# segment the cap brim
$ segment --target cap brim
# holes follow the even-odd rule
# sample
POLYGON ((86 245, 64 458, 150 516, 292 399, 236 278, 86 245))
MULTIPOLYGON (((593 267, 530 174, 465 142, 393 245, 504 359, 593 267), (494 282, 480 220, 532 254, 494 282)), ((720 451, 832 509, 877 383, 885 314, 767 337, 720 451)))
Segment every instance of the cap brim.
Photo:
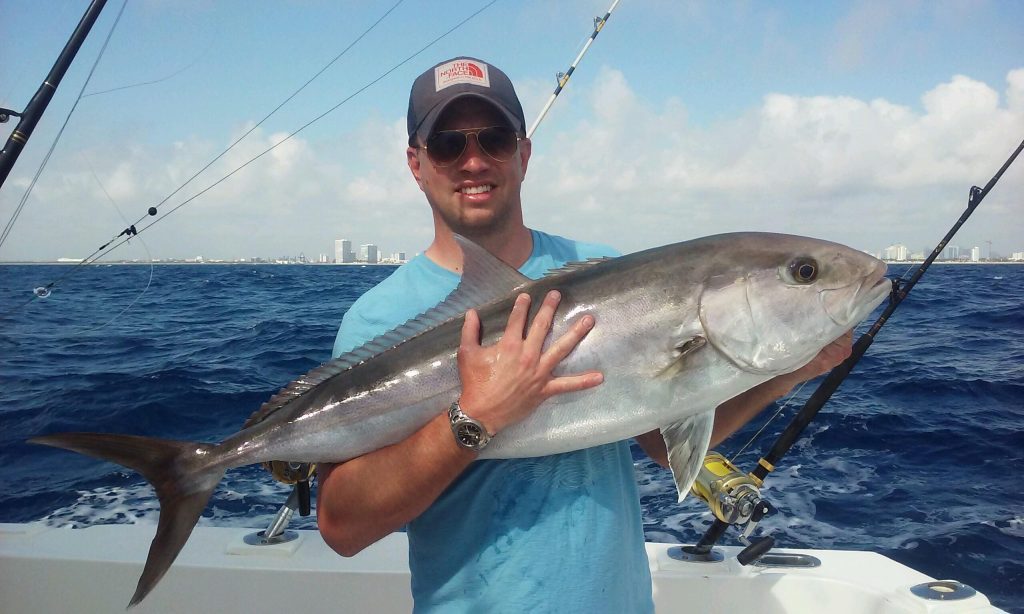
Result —
POLYGON ((501 112, 513 129, 520 134, 525 134, 525 126, 519 125, 520 121, 514 113, 492 99, 474 92, 463 92, 437 105, 428 111, 415 133, 421 142, 425 142, 426 138, 431 134, 438 118, 453 103, 464 98, 476 98, 488 103, 501 112))

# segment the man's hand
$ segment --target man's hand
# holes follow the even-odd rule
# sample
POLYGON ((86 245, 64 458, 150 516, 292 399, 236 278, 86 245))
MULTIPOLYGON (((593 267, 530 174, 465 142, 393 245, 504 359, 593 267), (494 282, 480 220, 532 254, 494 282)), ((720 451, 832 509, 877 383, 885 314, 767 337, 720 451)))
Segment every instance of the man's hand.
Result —
POLYGON ((527 330, 527 320, 531 299, 525 292, 516 298, 503 336, 496 344, 485 347, 481 345, 479 314, 471 309, 466 314, 458 355, 458 363, 462 388, 460 404, 467 415, 483 423, 492 435, 526 417, 544 400, 554 395, 591 388, 603 382, 602 373, 595 371, 557 377, 551 373, 586 335, 595 323, 592 316, 585 314, 543 352, 543 344, 551 329, 555 312, 561 297, 557 291, 550 291, 527 330))
POLYGON ((780 383, 786 383, 789 389, 803 382, 813 379, 830 371, 849 357, 852 352, 852 329, 825 347, 808 363, 796 371, 775 378, 780 383))

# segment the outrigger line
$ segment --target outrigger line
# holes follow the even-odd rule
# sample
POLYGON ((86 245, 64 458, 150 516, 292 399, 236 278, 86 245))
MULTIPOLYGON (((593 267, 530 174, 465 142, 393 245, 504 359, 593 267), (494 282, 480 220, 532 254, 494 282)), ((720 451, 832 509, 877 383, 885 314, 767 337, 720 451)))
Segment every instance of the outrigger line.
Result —
POLYGON ((603 17, 594 17, 594 30, 584 46, 576 58, 565 73, 560 72, 557 74, 558 84, 535 121, 526 134, 527 138, 531 138, 539 125, 571 77, 575 69, 610 17, 620 0, 614 0, 611 6, 603 17))
MULTIPOLYGON (((56 286, 78 272, 82 267, 90 265, 129 241, 131 237, 142 233, 284 143, 394 72, 457 30, 495 4, 499 0, 490 0, 474 12, 333 106, 228 173, 178 204, 158 217, 158 209, 236 145, 325 71, 396 9, 405 0, 399 0, 347 47, 282 103, 156 205, 148 208, 146 213, 74 266, 63 276, 35 289, 32 297, 0 315, 6 315, 24 307, 36 300, 48 297, 56 286), (145 225, 140 224, 150 216, 157 218, 145 225)), ((80 40, 73 47, 70 41, 58 61, 58 65, 66 61, 59 75, 63 75, 81 44, 80 40), (68 49, 74 47, 67 58, 68 49)), ((93 0, 93 5, 83 20, 84 24, 88 17, 91 26, 106 0, 93 0)), ((0 180, 0 188, 16 157, 16 153, 5 163, 6 156, 0 156, 0 169, 7 168, 0 180)), ((28 139, 16 130, 11 139, 18 140, 17 153, 28 139)), ((88 32, 88 28, 83 29, 81 25, 71 37, 84 39, 88 32)), ((19 114, 7 109, 0 109, 0 120, 6 121, 7 116, 19 114)), ((45 102, 38 110, 32 122, 33 127, 45 108, 45 102)), ((46 104, 52 96, 51 90, 45 100, 46 104)), ((23 115, 28 116, 31 112, 27 109, 23 115)), ((36 103, 35 98, 28 108, 36 103)), ((45 82, 41 90, 49 84, 45 82)))
MULTIPOLYGON (((996 184, 1001 177, 1024 149, 1023 140, 1000 169, 983 188, 972 186, 965 211, 908 281, 893 280, 893 286, 888 305, 869 330, 859 337, 853 346, 852 353, 846 360, 831 371, 805 403, 766 455, 759 460, 757 465, 748 477, 758 488, 767 475, 772 472, 820 410, 850 373, 873 342, 876 335, 952 238, 996 184)), ((697 544, 692 549, 695 554, 707 555, 731 524, 717 517, 697 544)), ((775 541, 769 536, 751 544, 744 552, 750 551, 747 558, 751 562, 770 548, 775 541)), ((712 463, 719 464, 722 459, 712 458, 713 451, 705 461, 706 466, 712 463)))

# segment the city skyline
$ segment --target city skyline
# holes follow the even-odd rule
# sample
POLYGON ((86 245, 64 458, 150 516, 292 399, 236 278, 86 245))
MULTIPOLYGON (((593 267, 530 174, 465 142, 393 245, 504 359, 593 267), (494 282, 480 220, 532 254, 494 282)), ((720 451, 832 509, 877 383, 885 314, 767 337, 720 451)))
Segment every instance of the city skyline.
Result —
MULTIPOLYGON (((353 249, 354 245, 352 239, 334 239, 332 252, 318 251, 315 256, 307 256, 301 250, 298 254, 278 255, 210 257, 201 254, 164 258, 141 259, 137 258, 106 258, 99 262, 143 263, 147 262, 202 263, 301 263, 324 264, 401 264, 409 260, 409 252, 402 250, 386 253, 375 243, 360 244, 358 253, 353 249), (373 258, 367 256, 372 252, 373 258)), ((1024 249, 1014 249, 1007 254, 994 250, 990 241, 981 245, 947 244, 938 257, 936 262, 1024 262, 1024 249)), ((924 260, 935 246, 913 250, 904 243, 893 243, 883 249, 875 251, 864 249, 862 251, 887 262, 916 262, 924 260)), ((52 260, 24 261, 0 260, 0 264, 9 264, 21 262, 38 263, 77 264, 82 258, 62 257, 52 260)))
MULTIPOLYGON (((935 261, 962 261, 973 262, 996 261, 1006 261, 1011 262, 1024 261, 1024 250, 1014 250, 1007 254, 992 249, 992 242, 985 241, 984 248, 980 245, 973 245, 966 247, 962 244, 947 244, 937 257, 935 261)), ((933 252, 934 246, 922 249, 918 251, 913 251, 906 245, 902 243, 894 243, 877 252, 865 252, 888 262, 922 261, 933 252)))

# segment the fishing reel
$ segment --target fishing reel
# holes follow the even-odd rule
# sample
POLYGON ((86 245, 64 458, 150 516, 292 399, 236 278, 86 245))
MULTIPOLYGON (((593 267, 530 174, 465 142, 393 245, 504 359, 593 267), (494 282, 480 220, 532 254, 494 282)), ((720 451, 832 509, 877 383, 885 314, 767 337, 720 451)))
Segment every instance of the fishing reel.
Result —
POLYGON ((276 481, 289 485, 294 485, 293 493, 297 496, 297 505, 292 506, 292 510, 298 510, 301 516, 308 516, 311 512, 310 481, 315 474, 317 464, 292 461, 281 461, 275 460, 262 463, 262 465, 276 481))
POLYGON ((762 481, 752 474, 744 474, 719 452, 709 451, 691 489, 693 494, 708 504, 711 511, 716 518, 727 524, 744 528, 740 538, 743 543, 750 545, 749 537, 761 520, 775 509, 761 496, 759 491, 762 481))
POLYGON ((274 479, 282 483, 291 485, 301 482, 308 482, 315 473, 316 464, 290 461, 275 461, 262 462, 262 466, 269 471, 274 479))
POLYGON ((268 546, 293 541, 299 537, 295 531, 285 530, 296 510, 303 518, 311 513, 311 500, 310 481, 315 474, 316 464, 293 461, 281 461, 275 460, 261 463, 274 479, 282 483, 294 486, 289 496, 265 530, 249 534, 244 537, 245 543, 256 546, 268 546))

